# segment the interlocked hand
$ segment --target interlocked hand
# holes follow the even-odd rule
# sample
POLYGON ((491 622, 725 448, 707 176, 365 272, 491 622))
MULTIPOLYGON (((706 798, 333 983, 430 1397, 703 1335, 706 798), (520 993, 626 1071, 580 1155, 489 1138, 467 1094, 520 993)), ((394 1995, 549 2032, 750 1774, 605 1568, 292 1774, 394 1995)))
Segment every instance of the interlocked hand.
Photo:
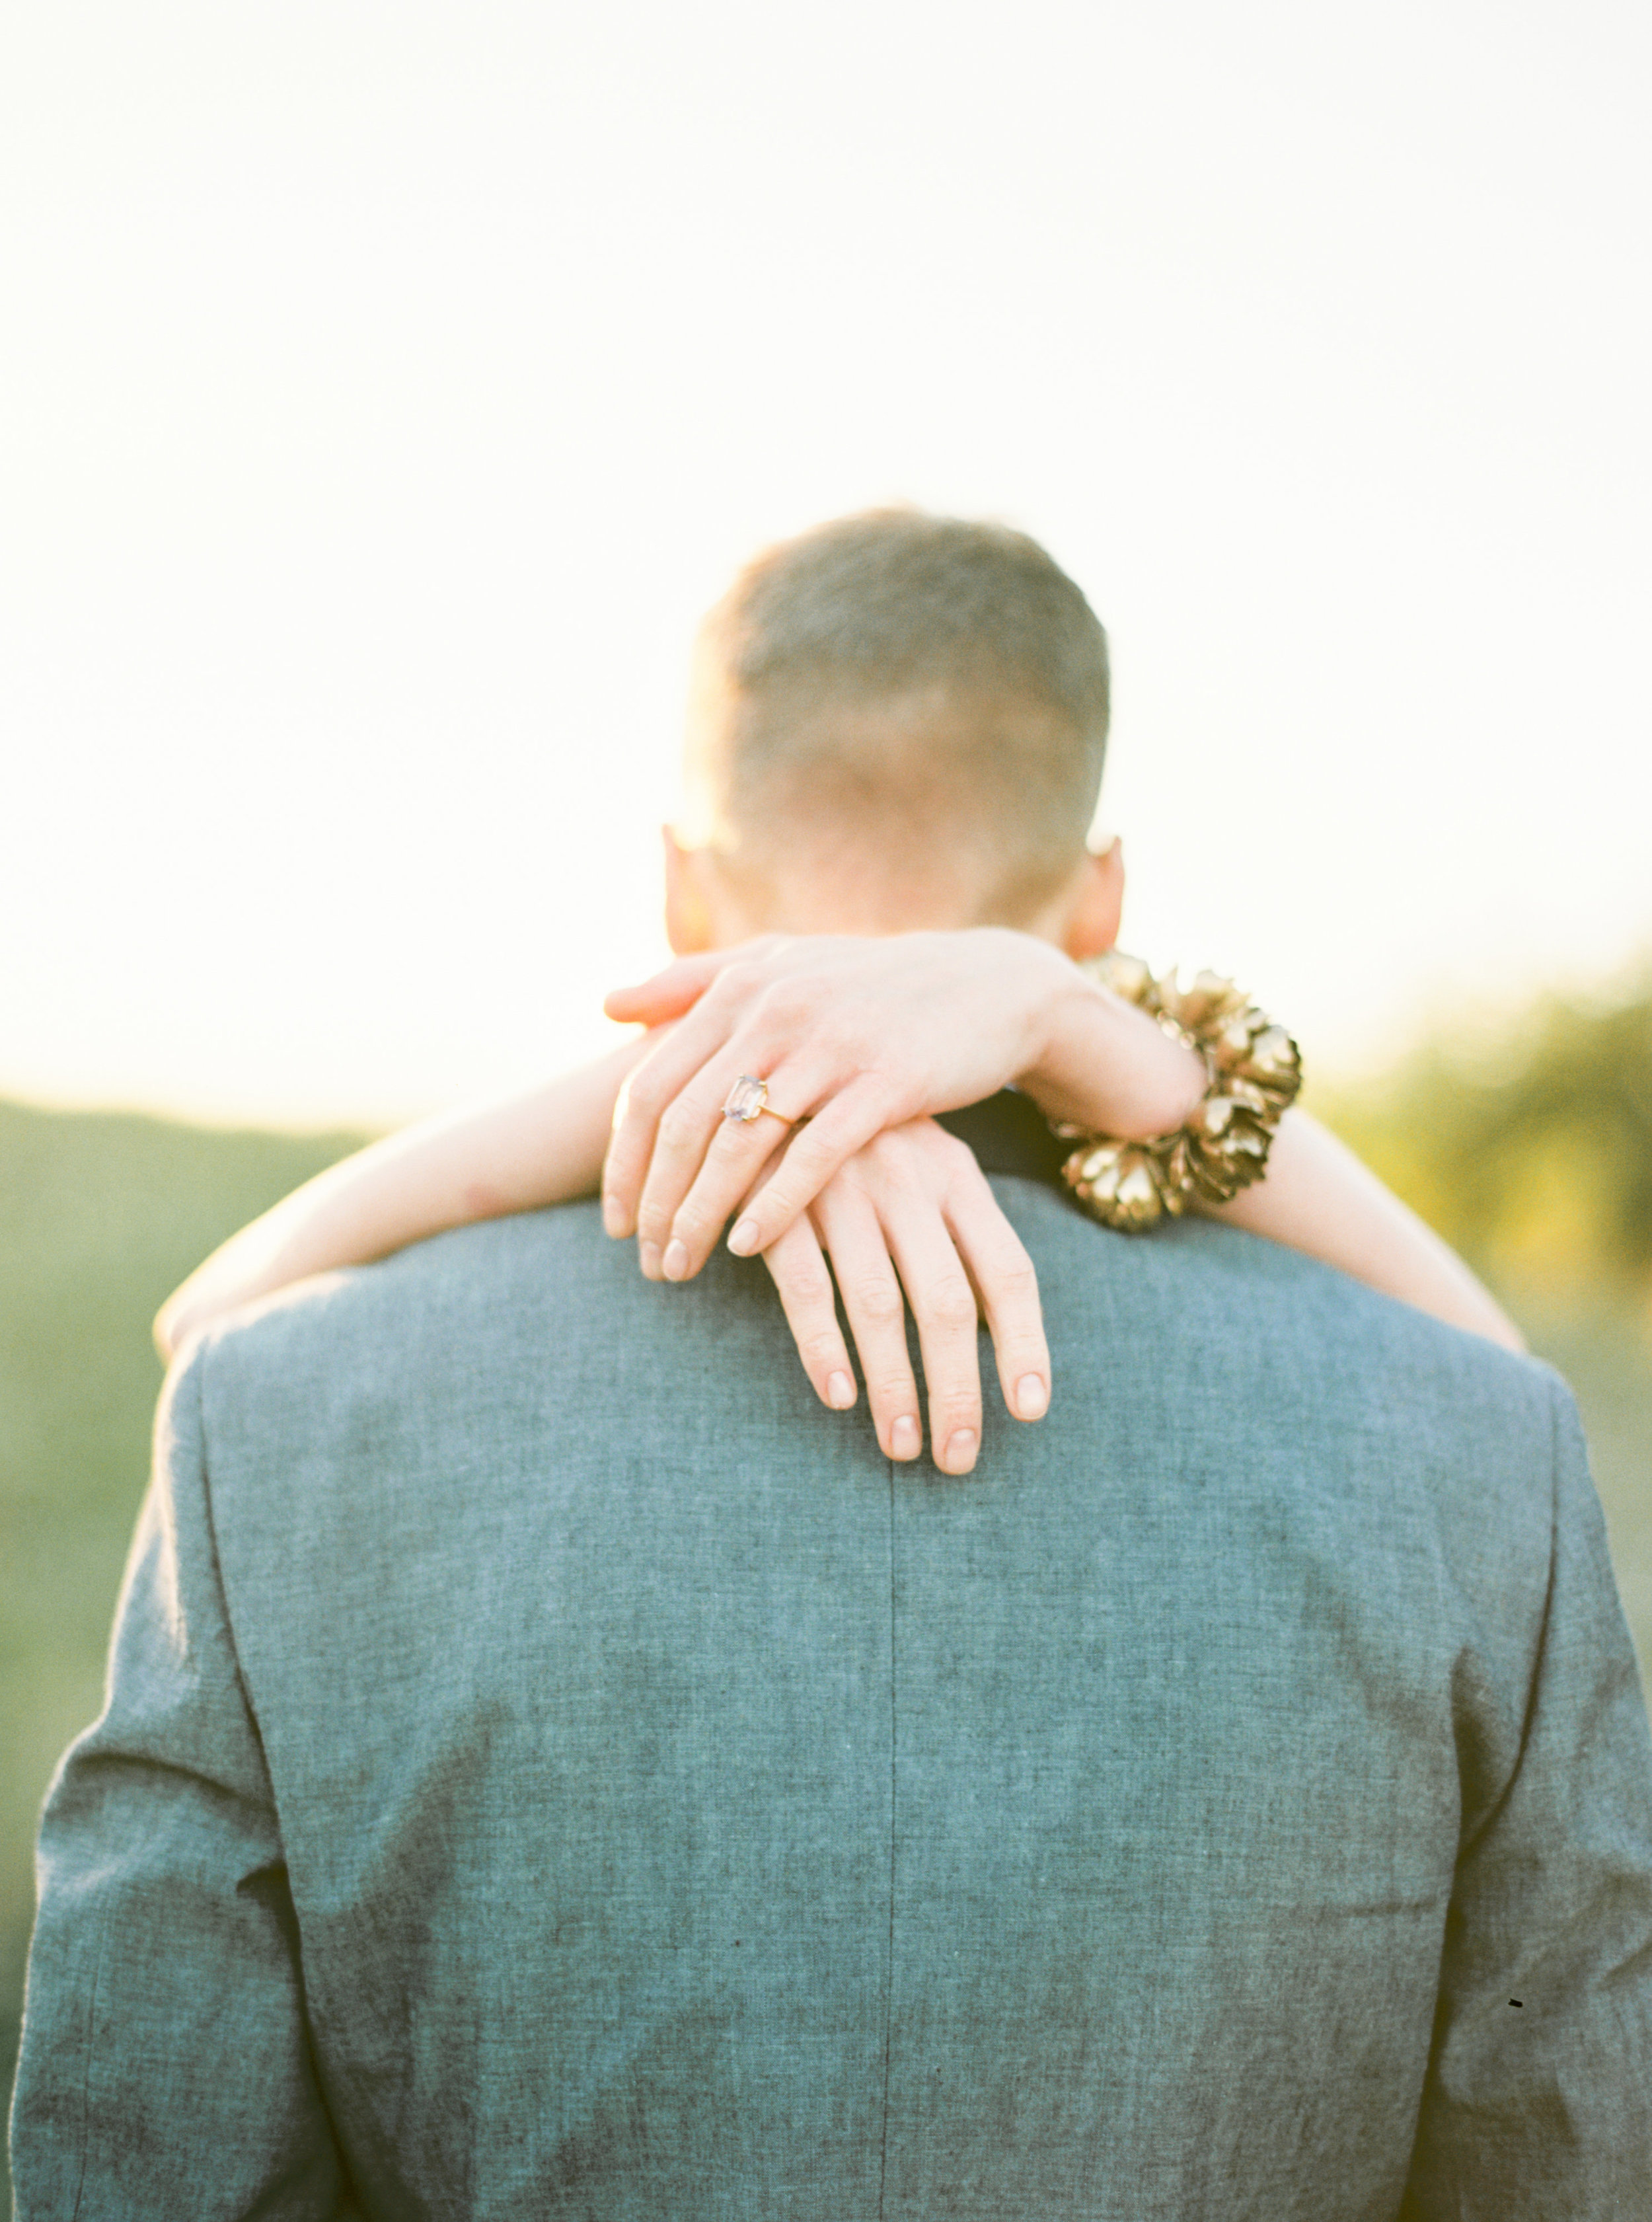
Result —
POLYGON ((983 1313, 992 1334, 1006 1406, 1015 1417, 1041 1418, 1050 1399, 1050 1370, 1034 1265, 967 1146, 926 1118, 888 1128, 855 1152, 831 1176, 811 1204, 765 1252, 804 1367, 823 1401, 837 1409, 854 1403, 855 1389, 834 1297, 833 1277, 858 1351, 879 1445, 892 1459, 916 1459, 923 1440, 906 1337, 903 1291, 917 1323, 928 1396, 930 1444, 936 1466, 951 1475, 967 1473, 975 1463, 982 1431, 977 1325, 983 1313))
POLYGON ((1036 1062, 1053 1006, 1062 995, 1092 994, 1068 959, 1046 943, 1004 928, 874 938, 773 936, 732 951, 682 959, 641 986, 608 997, 609 1015, 654 1026, 677 1021, 633 1070, 621 1094, 604 1175, 604 1224, 616 1237, 636 1233, 642 1270, 650 1278, 687 1279, 699 1270, 729 1215, 749 1195, 729 1246, 741 1255, 766 1251, 816 1197, 838 1168, 885 1128, 985 1099, 1036 1062), (724 1105, 742 1075, 766 1082, 770 1117, 725 1119, 724 1105), (770 1181, 754 1195, 754 1177, 790 1137, 783 1161, 770 1181))

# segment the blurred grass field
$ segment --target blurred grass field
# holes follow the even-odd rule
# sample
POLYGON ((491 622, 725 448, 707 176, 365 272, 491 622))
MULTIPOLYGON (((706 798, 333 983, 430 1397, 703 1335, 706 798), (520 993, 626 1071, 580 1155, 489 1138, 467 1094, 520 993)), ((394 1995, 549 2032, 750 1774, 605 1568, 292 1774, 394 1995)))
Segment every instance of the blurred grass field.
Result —
MULTIPOLYGON (((60 1749, 99 1710, 108 1630, 137 1506, 147 1479, 151 1418, 161 1376, 148 1325, 161 1299, 210 1247, 301 1181, 358 1145, 355 1135, 304 1138, 204 1130, 137 1116, 46 1112, 0 1102, 0 2083, 9 2094, 33 1900, 32 1841, 40 1801, 60 1749)), ((0 2161, 0 2212, 10 2210, 0 2161)))
MULTIPOLYGON (((32 1902, 32 1841, 39 1803, 59 1751, 98 1710, 110 1618, 147 1466, 149 1425, 161 1374, 148 1337, 161 1298, 221 1239, 362 1139, 210 1131, 134 1115, 49 1112, 0 1103, 0 2087, 9 2089, 32 1902)), ((1430 1051, 1375 1085, 1317 1107, 1486 1273, 1542 1353, 1570 1378, 1581 1403, 1627 1610, 1643 1666, 1652 1661, 1652 996, 1597 1013, 1554 1006, 1532 1014, 1519 1039, 1465 1066, 1430 1051)))

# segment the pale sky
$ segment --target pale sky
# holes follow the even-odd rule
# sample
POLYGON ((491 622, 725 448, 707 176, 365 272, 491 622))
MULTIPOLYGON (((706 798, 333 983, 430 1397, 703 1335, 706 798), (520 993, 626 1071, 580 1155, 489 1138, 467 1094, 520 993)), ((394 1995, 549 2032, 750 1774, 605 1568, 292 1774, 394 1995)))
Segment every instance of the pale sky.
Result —
POLYGON ((1103 819, 1127 840, 1129 947, 1234 970, 1333 1068, 1550 983, 1617 977, 1652 946, 1652 687, 1647 648, 1652 471, 1652 14, 1643 5, 1017 4, 619 5, 13 2, 0 40, 0 1092, 292 1121, 388 1120, 541 1073, 601 1041, 600 992, 657 960, 656 826, 669 813, 685 651, 696 618, 754 547, 829 515, 890 499, 1008 518, 1038 535, 1086 587, 1112 635, 1118 706, 1103 819))

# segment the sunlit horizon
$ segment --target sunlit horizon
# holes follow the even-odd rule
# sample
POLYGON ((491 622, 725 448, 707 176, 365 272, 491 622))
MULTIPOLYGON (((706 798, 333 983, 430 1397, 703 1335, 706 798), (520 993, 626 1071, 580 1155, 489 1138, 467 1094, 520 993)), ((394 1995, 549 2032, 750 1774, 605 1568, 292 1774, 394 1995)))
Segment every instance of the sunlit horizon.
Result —
POLYGON ((372 1127, 533 1078, 602 1045, 601 993, 661 962, 656 829, 673 808, 680 699, 694 622, 754 548, 829 516, 889 500, 1011 520, 1038 536, 1086 588, 1112 637, 1117 702, 1101 823, 1123 837, 1132 880, 1123 941, 1149 957, 1233 970, 1301 1035, 1312 1071, 1368 1070, 1426 1033, 1475 1030, 1542 989, 1610 993, 1652 957, 1652 682, 1643 650, 1652 565, 1652 161, 1645 125, 1652 28, 1640 10, 1405 5, 1358 22, 1296 4, 1153 16, 1117 6, 843 8, 827 19, 729 3, 580 17, 509 4, 233 10, 66 3, 16 10, 0 35, 0 235, 12 316, 0 373, 0 705, 8 762, 0 852, 0 1095, 240 1123, 372 1127))

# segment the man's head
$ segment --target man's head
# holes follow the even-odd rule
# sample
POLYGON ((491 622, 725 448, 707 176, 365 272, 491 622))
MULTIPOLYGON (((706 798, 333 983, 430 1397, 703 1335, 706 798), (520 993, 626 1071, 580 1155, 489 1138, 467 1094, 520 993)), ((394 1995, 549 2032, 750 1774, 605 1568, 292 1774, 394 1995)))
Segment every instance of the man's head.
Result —
POLYGON ((689 823, 668 841, 671 931, 679 949, 723 945, 762 930, 884 932, 988 923, 1018 926, 1081 950, 1107 945, 1117 924, 1118 858, 1090 857, 1086 844, 1098 791, 1110 711, 1106 636, 1079 589, 1033 540, 1007 528, 889 509, 838 520, 765 551, 745 568, 704 625, 697 650, 687 744, 689 823))

